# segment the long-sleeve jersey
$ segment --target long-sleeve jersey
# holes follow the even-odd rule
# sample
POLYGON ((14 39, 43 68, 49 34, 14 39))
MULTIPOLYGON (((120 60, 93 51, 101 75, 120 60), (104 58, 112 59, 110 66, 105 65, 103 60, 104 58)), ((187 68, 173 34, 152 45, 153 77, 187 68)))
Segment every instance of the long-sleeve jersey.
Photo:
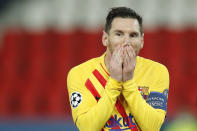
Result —
POLYGON ((142 57, 137 56, 136 61, 136 66, 134 72, 134 76, 131 80, 124 82, 119 82, 114 79, 110 76, 109 72, 106 67, 104 61, 105 54, 97 58, 94 58, 71 69, 68 75, 67 81, 67 85, 68 89, 71 108, 74 122, 80 131, 122 131, 120 130, 129 131, 135 131, 139 130, 146 131, 158 131, 163 123, 165 118, 167 107, 167 100, 169 85, 169 74, 167 69, 164 65, 142 57))

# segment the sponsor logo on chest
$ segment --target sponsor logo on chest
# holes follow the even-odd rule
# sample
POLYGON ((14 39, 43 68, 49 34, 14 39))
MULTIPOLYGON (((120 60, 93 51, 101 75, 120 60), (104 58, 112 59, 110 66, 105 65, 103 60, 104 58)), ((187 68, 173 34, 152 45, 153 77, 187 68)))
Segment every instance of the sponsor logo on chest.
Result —
POLYGON ((124 118, 125 117, 118 117, 115 113, 114 117, 111 117, 107 123, 106 122, 105 127, 110 128, 110 131, 118 131, 123 130, 132 129, 136 127, 136 124, 134 122, 133 117, 130 113, 129 116, 124 118))

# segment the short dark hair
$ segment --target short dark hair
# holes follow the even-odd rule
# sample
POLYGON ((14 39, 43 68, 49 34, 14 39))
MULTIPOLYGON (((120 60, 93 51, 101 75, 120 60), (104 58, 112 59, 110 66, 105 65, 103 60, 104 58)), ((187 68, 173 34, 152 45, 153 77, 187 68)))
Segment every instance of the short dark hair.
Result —
POLYGON ((142 35, 143 31, 142 22, 143 22, 142 17, 132 9, 131 9, 127 7, 114 7, 116 8, 111 8, 111 9, 108 14, 106 18, 105 31, 107 33, 109 33, 109 31, 111 28, 111 24, 114 18, 118 17, 125 18, 133 18, 138 20, 140 28, 140 32, 142 35))

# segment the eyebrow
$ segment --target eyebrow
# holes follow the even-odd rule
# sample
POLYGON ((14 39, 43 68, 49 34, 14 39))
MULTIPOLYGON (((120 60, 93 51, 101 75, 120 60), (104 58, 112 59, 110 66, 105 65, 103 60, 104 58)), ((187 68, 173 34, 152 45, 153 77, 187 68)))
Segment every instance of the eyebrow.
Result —
POLYGON ((130 34, 134 34, 139 35, 140 33, 135 31, 130 33, 130 34))
MULTIPOLYGON (((137 31, 133 31, 129 34, 135 34, 139 35, 141 33, 137 31)), ((124 31, 117 29, 116 29, 112 32, 114 32, 117 33, 115 32, 123 33, 124 31)))
POLYGON ((117 30, 119 29, 112 31, 114 32, 124 32, 121 30, 117 30))

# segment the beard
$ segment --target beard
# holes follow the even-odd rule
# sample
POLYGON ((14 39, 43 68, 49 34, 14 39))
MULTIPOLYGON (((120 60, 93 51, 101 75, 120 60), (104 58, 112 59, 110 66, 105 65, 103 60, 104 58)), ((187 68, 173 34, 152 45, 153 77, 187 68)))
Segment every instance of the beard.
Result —
POLYGON ((115 47, 111 45, 113 44, 109 43, 109 45, 107 47, 109 51, 111 54, 112 55, 114 51, 115 47))

